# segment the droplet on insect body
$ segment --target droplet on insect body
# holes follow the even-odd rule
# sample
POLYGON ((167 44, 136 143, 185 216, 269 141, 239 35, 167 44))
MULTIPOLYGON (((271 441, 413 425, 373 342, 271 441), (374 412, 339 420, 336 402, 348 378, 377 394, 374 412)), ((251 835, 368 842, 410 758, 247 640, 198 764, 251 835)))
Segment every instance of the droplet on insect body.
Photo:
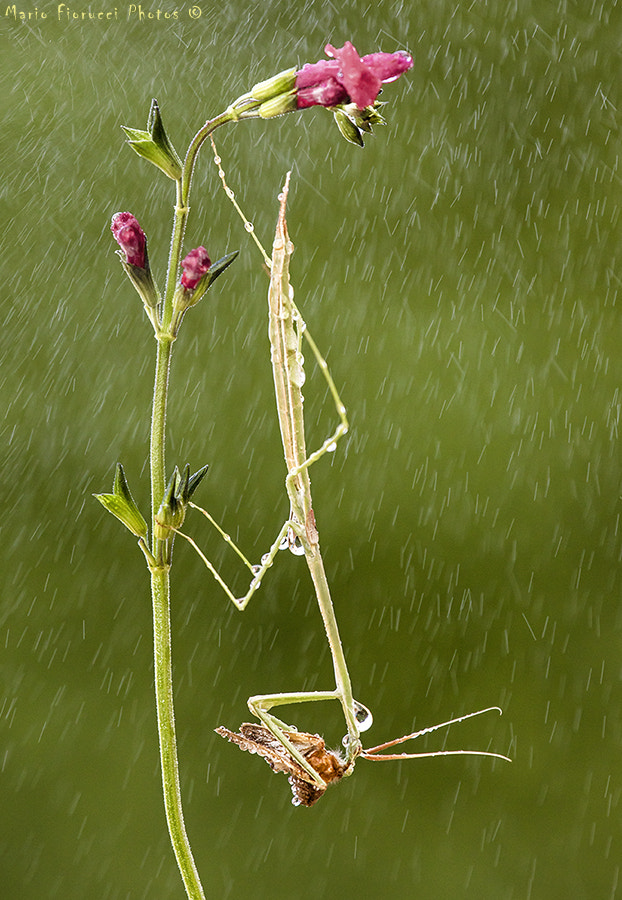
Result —
POLYGON ((336 451, 337 447, 337 443, 333 440, 326 448, 326 452, 332 453, 336 451))
POLYGON ((252 565, 251 567, 251 571, 253 575, 257 575, 261 570, 261 566, 259 565, 252 565))
POLYGON ((261 557, 261 561, 263 567, 264 566, 270 562, 270 555, 271 554, 267 553, 261 557))
POLYGON ((250 233, 254 232, 254 225, 250 222, 246 221, 244 225, 245 229, 248 233, 250 233))
POLYGON ((287 534, 281 539, 278 550, 285 550, 289 548, 290 542, 289 537, 287 534))
POLYGON ((304 555, 304 548, 298 536, 296 536, 293 541, 288 544, 289 548, 293 555, 298 556, 304 555))
POLYGON ((355 700, 354 703, 354 708, 355 716, 360 733, 366 731, 373 725, 373 716, 370 710, 362 704, 355 700))

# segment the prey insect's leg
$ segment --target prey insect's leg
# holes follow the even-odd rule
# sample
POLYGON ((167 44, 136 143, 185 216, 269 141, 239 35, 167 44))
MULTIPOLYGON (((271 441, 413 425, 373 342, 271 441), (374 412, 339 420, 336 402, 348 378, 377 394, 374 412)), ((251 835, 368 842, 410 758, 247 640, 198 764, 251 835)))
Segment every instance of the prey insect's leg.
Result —
POLYGON ((283 694, 259 695, 250 697, 247 702, 250 710, 268 729, 290 754, 305 770, 319 786, 326 787, 325 783, 322 778, 287 737, 285 732, 295 730, 289 725, 285 723, 269 712, 271 708, 282 705, 299 703, 340 699, 338 691, 324 692, 314 691, 283 694))

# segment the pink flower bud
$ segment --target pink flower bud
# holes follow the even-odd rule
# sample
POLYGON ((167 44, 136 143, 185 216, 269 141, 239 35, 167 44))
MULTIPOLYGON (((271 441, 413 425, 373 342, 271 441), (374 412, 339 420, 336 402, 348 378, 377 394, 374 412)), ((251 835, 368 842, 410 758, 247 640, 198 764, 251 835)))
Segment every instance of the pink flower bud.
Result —
POLYGON ((136 218, 130 212, 121 212, 115 214, 112 219, 111 230, 115 239, 125 255, 127 264, 143 269, 147 269, 146 242, 146 237, 136 218))
POLYGON ((325 53, 332 59, 322 60, 313 64, 306 64, 296 73, 297 105, 299 109, 317 105, 328 107, 353 103, 360 109, 370 106, 375 102, 383 84, 394 80, 414 65, 412 57, 404 51, 389 53, 379 52, 360 58, 352 43, 348 41, 339 50, 328 44, 325 48, 325 53))
POLYGON ((206 274, 210 268, 211 262, 206 249, 202 246, 190 251, 182 261, 182 265, 183 273, 181 279, 181 285, 188 290, 192 290, 196 287, 202 276, 206 274))

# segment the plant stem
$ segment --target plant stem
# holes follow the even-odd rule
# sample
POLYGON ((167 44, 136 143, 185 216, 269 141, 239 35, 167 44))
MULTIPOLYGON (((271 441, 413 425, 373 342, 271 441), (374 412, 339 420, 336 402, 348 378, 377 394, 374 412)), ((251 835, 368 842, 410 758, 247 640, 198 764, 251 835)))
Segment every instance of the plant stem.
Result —
POLYGON ((204 900, 205 896, 194 860, 184 823, 179 779, 173 702, 170 615, 170 577, 168 565, 151 569, 151 583, 153 604, 154 656, 156 700, 162 779, 166 816, 171 842, 189 900, 204 900))
POLYGON ((150 464, 152 519, 152 553, 162 563, 163 542, 157 539, 154 534, 155 518, 162 500, 165 488, 166 475, 165 468, 165 434, 169 377, 172 355, 173 340, 170 336, 162 334, 158 337, 152 409, 150 444, 150 464))
POLYGON ((181 178, 176 184, 176 201, 170 249, 164 307, 162 314, 161 331, 166 332, 170 324, 173 312, 172 303, 178 277, 182 246, 189 210, 189 198, 195 162, 201 146, 218 126, 238 120, 230 111, 225 111, 204 124, 191 141, 184 161, 181 178))
POLYGON ((173 311, 173 298, 178 278, 184 234, 189 211, 188 200, 195 159, 202 143, 217 126, 231 120, 225 113, 203 126, 191 143, 184 165, 182 176, 176 185, 176 198, 165 296, 157 338, 157 349, 150 435, 150 467, 152 522, 152 552, 157 565, 150 566, 154 637, 154 663, 157 717, 163 790, 166 816, 172 845, 188 898, 192 900, 204 900, 204 893, 184 825, 176 741, 173 694, 170 604, 170 572, 173 538, 162 540, 155 536, 156 517, 164 494, 166 483, 165 459, 167 402, 174 336, 169 332, 173 311))

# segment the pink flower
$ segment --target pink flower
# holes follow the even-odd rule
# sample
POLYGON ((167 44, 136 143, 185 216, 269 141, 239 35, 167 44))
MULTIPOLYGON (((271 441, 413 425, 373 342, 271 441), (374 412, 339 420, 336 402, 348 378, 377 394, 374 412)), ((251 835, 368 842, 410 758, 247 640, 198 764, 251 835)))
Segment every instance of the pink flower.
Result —
POLYGON ((373 105, 383 84, 394 80, 413 66, 412 57, 404 51, 389 53, 378 52, 360 58, 352 43, 347 41, 340 50, 327 43, 325 50, 327 56, 333 58, 306 65, 296 73, 297 107, 301 109, 316 105, 328 107, 353 103, 360 109, 373 105))
POLYGON ((115 214, 112 219, 111 230, 115 239, 125 255, 127 264, 143 269, 147 269, 146 237, 136 218, 130 212, 121 212, 115 214))
POLYGON ((190 251, 182 261, 182 265, 183 273, 181 279, 181 285, 188 290, 193 290, 197 285, 200 280, 210 269, 211 262, 206 249, 202 246, 190 251))

